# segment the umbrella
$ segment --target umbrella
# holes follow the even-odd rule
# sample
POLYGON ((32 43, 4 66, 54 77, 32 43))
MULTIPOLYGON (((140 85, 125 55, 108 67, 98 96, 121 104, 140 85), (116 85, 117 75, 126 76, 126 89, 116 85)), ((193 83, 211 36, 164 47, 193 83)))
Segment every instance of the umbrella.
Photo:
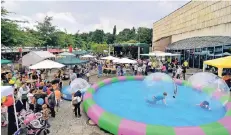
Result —
POLYGON ((9 64, 13 62, 11 60, 1 59, 1 64, 9 64))
POLYGON ((127 64, 133 64, 137 63, 137 61, 126 58, 121 58, 123 59, 117 59, 112 61, 116 63, 127 64))
POLYGON ((58 56, 75 56, 75 54, 67 52, 63 52, 63 53, 58 54, 58 56))
POLYGON ((70 87, 68 90, 70 93, 74 93, 78 90, 81 90, 81 92, 85 92, 90 86, 90 84, 85 80, 81 78, 77 78, 75 79, 71 82, 70 87))
POLYGON ((95 58, 95 56, 89 55, 84 55, 80 57, 84 58, 95 58))
POLYGON ((63 67, 66 66, 57 62, 55 62, 51 60, 46 60, 42 61, 29 67, 31 69, 46 69, 61 68, 63 67))
POLYGON ((105 60, 113 60, 120 59, 112 56, 106 56, 108 57, 103 57, 100 59, 105 60))

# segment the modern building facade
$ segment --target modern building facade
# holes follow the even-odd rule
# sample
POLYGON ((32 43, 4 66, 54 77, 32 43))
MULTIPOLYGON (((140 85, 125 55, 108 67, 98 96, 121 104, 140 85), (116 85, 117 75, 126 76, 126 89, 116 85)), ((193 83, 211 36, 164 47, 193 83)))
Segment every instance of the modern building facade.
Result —
POLYGON ((180 8, 163 18, 153 24, 153 35, 152 50, 176 52, 181 53, 184 59, 189 59, 191 55, 186 55, 190 52, 189 54, 193 54, 191 65, 193 67, 202 67, 202 61, 205 60, 223 56, 226 55, 231 55, 231 1, 191 1, 186 4, 180 8), (193 57, 198 53, 198 58, 193 57), (197 60, 200 65, 196 64, 197 60))

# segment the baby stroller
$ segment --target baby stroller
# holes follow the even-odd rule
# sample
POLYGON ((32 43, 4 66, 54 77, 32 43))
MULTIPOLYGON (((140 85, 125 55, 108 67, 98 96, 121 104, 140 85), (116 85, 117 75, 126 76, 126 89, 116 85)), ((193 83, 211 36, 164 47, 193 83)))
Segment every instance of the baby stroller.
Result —
POLYGON ((28 111, 27 113, 24 109, 22 112, 21 110, 19 117, 18 115, 19 123, 20 128, 13 134, 16 135, 46 135, 50 133, 49 129, 48 128, 44 123, 41 118, 42 118, 42 114, 40 113, 33 113, 33 111, 28 111))

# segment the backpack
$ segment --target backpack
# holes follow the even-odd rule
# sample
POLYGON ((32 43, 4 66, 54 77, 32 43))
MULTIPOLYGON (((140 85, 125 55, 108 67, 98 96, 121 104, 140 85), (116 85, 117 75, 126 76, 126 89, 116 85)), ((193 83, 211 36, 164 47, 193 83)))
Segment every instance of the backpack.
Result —
POLYGON ((77 96, 76 98, 75 96, 73 100, 72 101, 73 106, 74 105, 78 104, 77 96))

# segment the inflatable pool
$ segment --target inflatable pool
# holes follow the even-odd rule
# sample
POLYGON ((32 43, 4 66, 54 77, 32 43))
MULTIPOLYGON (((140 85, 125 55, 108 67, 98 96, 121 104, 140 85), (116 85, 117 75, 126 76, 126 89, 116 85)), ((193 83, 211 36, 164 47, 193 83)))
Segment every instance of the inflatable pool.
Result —
MULTIPOLYGON (((148 88, 143 84, 144 76, 120 76, 122 77, 117 77, 106 79, 93 85, 85 92, 83 104, 85 111, 90 119, 94 122, 101 128, 115 135, 231 135, 231 101, 229 98, 229 94, 224 94, 223 92, 213 88, 207 87, 202 87, 199 85, 191 85, 189 82, 180 80, 175 80, 175 82, 178 86, 178 94, 175 100, 171 97, 166 98, 168 106, 166 106, 161 103, 153 105, 148 105, 145 101, 146 89, 148 88), (208 100, 212 109, 211 111, 203 109, 195 105, 204 100, 208 100)), ((161 77, 152 79, 160 85, 160 94, 169 87, 164 84, 169 82, 161 77), (161 88, 166 87, 162 90, 161 88)))

